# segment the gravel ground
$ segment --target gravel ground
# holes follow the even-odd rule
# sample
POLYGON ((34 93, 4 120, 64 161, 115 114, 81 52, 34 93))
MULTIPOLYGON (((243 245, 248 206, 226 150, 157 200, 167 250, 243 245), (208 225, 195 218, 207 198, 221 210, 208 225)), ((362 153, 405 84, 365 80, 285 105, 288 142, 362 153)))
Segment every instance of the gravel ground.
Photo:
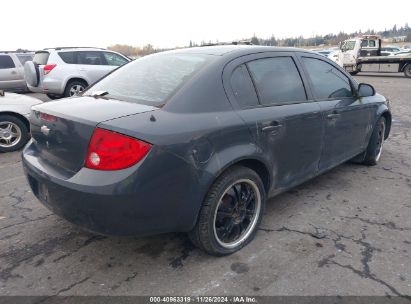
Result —
POLYGON ((239 295, 411 295, 411 133, 411 79, 404 78, 401 74, 381 75, 360 74, 357 79, 375 86, 377 91, 389 97, 392 102, 394 121, 390 139, 385 144, 381 162, 374 167, 345 164, 269 201, 261 228, 253 242, 238 253, 222 258, 211 257, 194 248, 183 234, 170 234, 140 239, 101 236, 82 231, 52 214, 37 201, 30 191, 22 172, 19 152, 0 155, 0 295, 239 295))

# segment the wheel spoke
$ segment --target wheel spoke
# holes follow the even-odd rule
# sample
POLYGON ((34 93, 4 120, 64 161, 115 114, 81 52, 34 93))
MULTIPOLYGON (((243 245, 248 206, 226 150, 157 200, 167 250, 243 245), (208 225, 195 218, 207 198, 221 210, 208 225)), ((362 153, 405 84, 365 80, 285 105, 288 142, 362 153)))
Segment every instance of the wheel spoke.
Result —
POLYGON ((236 205, 239 204, 239 203, 241 199, 240 197, 241 185, 237 185, 239 184, 235 185, 231 188, 234 190, 236 202, 235 201, 236 205), (240 186, 240 191, 236 188, 239 186, 240 186))
POLYGON ((232 217, 232 212, 218 211, 217 213, 217 217, 221 220, 223 220, 223 219, 232 217))

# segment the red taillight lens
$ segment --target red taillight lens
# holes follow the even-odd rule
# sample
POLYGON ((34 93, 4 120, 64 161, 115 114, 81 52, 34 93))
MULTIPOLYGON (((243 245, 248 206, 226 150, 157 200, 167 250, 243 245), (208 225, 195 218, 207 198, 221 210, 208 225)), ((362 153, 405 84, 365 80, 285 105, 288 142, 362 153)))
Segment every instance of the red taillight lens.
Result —
POLYGON ((85 165, 88 168, 98 170, 118 170, 127 168, 137 163, 148 153, 151 148, 151 145, 147 143, 134 138, 104 129, 96 128, 89 143, 85 165))
POLYGON ((46 75, 52 71, 56 66, 56 64, 48 64, 50 65, 45 65, 43 69, 44 75, 46 75))
POLYGON ((45 121, 53 122, 57 121, 57 117, 49 114, 43 113, 40 112, 39 115, 40 119, 44 120, 45 121))

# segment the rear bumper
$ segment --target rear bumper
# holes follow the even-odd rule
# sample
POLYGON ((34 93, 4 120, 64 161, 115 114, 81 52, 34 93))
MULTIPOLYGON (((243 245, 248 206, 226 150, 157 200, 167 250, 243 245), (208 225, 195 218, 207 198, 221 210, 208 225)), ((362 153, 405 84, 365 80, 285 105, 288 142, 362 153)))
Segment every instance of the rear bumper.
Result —
POLYGON ((37 87, 30 86, 28 85, 29 90, 36 93, 53 94, 58 95, 62 95, 64 92, 65 87, 63 82, 59 80, 45 77, 40 82, 37 87))
MULTIPOLYGON (((152 166, 153 162, 148 157, 140 164, 125 170, 107 172, 92 170, 84 168, 71 177, 61 175, 51 167, 37 158, 31 141, 24 150, 22 156, 24 171, 33 193, 39 200, 44 205, 54 213, 82 228, 103 234, 114 235, 127 235, 142 236, 167 232, 188 231, 194 226, 201 202, 197 194, 198 184, 191 174, 184 170, 190 170, 190 166, 166 153, 162 157, 174 164, 174 168, 162 168, 163 174, 159 175, 157 169, 152 166)), ((161 152, 156 151, 158 159, 161 152)))

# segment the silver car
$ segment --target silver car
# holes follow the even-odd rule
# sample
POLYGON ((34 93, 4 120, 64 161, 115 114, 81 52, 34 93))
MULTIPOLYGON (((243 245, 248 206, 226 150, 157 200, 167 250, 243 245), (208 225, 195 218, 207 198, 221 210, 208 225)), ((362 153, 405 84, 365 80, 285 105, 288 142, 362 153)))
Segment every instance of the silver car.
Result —
POLYGON ((29 120, 30 110, 32 106, 42 103, 42 101, 38 99, 24 95, 5 92, 0 89, 0 152, 8 152, 18 150, 26 144, 30 137, 29 120))
POLYGON ((24 66, 25 62, 32 60, 34 53, 32 52, 0 52, 0 90, 15 91, 28 91, 28 90, 24 76, 24 66))
POLYGON ((49 98, 53 99, 72 96, 82 91, 88 86, 100 79, 119 66, 128 63, 130 59, 118 53, 104 49, 94 48, 53 48, 35 52, 33 62, 27 62, 24 68, 26 81, 30 91, 40 93, 45 93, 49 98))

